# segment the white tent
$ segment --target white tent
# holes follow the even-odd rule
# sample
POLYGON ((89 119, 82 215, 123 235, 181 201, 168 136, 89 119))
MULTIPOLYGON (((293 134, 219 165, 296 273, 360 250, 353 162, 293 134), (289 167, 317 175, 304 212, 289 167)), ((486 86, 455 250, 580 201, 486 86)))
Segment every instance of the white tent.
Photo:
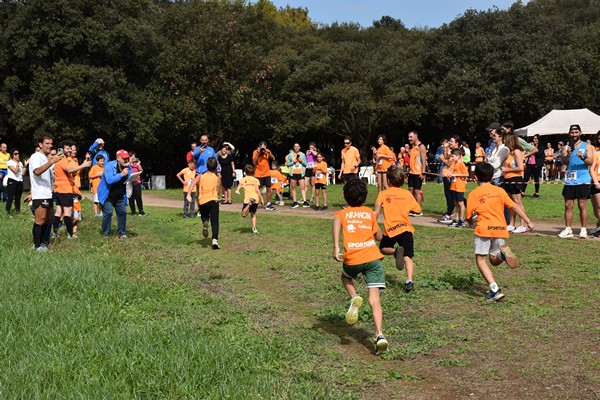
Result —
POLYGON ((600 129, 600 116, 585 108, 583 109, 561 110, 553 110, 537 121, 527 126, 515 130, 515 133, 520 136, 530 137, 536 134, 541 135, 568 134, 569 126, 573 124, 579 124, 583 134, 596 134, 600 129))

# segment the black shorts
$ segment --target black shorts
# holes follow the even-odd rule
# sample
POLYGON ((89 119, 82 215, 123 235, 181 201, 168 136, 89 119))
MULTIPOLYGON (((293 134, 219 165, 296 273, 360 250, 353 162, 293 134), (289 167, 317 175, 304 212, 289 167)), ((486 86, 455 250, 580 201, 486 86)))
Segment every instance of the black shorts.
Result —
POLYGON ((450 192, 451 198, 454 202, 458 202, 459 203, 465 201, 464 192, 459 192, 452 190, 450 192))
POLYGON ((359 179, 358 174, 354 173, 349 173, 347 174, 342 174, 342 181, 345 183, 350 180, 353 179, 359 179))
POLYGON ((514 178, 504 179, 503 186, 504 190, 510 195, 512 194, 515 195, 520 194, 521 192, 522 183, 523 179, 522 177, 512 177, 514 178))
POLYGON ((549 160, 551 161, 545 161, 545 165, 548 166, 553 166, 554 164, 554 160, 549 160))
POLYGON ((319 189, 326 190, 326 184, 318 183, 315 184, 315 189, 319 189))
POLYGON ((420 176, 421 175, 412 174, 408 174, 408 187, 411 188, 418 190, 422 188, 422 180, 420 176))
MULTIPOLYGON (((253 203, 255 204, 250 205, 249 210, 250 213, 256 213, 258 208, 258 204, 257 203, 253 203)), ((248 205, 247 203, 242 205, 242 210, 248 205)))
POLYGON ((314 176, 314 169, 312 168, 306 168, 305 171, 305 176, 306 178, 310 178, 314 176))
POLYGON ((259 181, 259 186, 261 187, 265 186, 268 188, 270 188, 271 184, 271 178, 270 176, 266 176, 266 177, 255 178, 259 181))
POLYGON ((385 235, 383 235, 379 248, 381 249, 386 248, 393 248, 396 243, 404 248, 404 256, 412 258, 414 257, 414 240, 412 232, 407 231, 402 233, 391 238, 385 235))
POLYGON ((590 184, 580 184, 578 185, 565 185, 562 192, 563 197, 568 200, 582 199, 586 199, 590 197, 590 184))
POLYGON ((293 174, 289 176, 290 180, 294 180, 298 182, 303 180, 305 178, 300 174, 293 174))
POLYGON ((32 206, 33 210, 34 210, 41 206, 43 208, 48 209, 52 209, 53 203, 52 199, 38 199, 32 201, 32 206))
POLYGON ((73 194, 71 193, 57 193, 55 194, 56 202, 57 206, 68 207, 73 207, 73 194))
POLYGON ((600 193, 600 190, 596 188, 596 187, 592 180, 590 187, 590 195, 595 195, 600 193))

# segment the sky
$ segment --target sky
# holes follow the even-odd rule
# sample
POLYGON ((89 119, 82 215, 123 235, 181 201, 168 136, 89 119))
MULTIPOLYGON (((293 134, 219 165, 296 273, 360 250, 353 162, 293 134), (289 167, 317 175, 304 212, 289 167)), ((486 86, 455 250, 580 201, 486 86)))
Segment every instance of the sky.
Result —
POLYGON ((407 28, 421 27, 436 28, 455 19, 469 9, 484 11, 496 7, 502 10, 506 10, 513 4, 514 0, 375 0, 369 1, 365 0, 270 0, 278 7, 284 7, 288 5, 292 7, 302 7, 308 9, 309 18, 314 22, 328 24, 335 22, 357 22, 363 27, 371 27, 373 20, 378 20, 383 16, 387 15, 402 21, 407 28))

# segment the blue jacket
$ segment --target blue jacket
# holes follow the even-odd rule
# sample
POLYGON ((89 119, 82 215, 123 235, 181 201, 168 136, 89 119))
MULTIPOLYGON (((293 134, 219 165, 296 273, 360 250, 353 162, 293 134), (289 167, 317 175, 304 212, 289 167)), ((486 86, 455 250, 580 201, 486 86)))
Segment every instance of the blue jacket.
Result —
POLYGON ((92 155, 92 165, 96 165, 97 163, 96 156, 98 155, 102 155, 104 156, 105 164, 106 164, 110 161, 108 153, 103 149, 101 150, 97 150, 98 143, 94 142, 90 147, 88 150, 92 155))
MULTIPOLYGON (((115 160, 105 164, 105 168, 98 187, 98 200, 101 205, 103 205, 107 199, 109 195, 110 190, 113 185, 118 183, 123 177, 118 171, 117 166, 117 160, 115 160)), ((130 177, 132 173, 131 168, 129 168, 126 183, 130 177)), ((125 204, 129 203, 126 194, 124 196, 125 204)))
POLYGON ((193 157, 196 161, 196 174, 202 174, 207 172, 207 160, 212 157, 216 159, 216 154, 213 148, 209 146, 205 148, 204 152, 200 153, 201 147, 199 146, 194 150, 193 157))

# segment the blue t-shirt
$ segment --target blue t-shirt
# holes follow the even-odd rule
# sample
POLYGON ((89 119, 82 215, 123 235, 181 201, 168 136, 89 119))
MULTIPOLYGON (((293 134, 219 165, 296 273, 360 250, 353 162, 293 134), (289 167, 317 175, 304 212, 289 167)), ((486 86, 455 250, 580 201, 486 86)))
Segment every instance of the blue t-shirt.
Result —
POLYGON ((196 174, 202 174, 207 172, 207 162, 210 157, 217 158, 213 147, 207 146, 203 152, 199 152, 202 148, 199 146, 194 150, 193 157, 196 161, 196 174))
POLYGON ((589 184, 591 179, 589 171, 588 166, 577 154, 582 154, 585 156, 587 156, 586 152, 587 142, 582 141, 579 147, 576 148, 571 155, 567 169, 565 172, 565 185, 576 185, 589 184))

